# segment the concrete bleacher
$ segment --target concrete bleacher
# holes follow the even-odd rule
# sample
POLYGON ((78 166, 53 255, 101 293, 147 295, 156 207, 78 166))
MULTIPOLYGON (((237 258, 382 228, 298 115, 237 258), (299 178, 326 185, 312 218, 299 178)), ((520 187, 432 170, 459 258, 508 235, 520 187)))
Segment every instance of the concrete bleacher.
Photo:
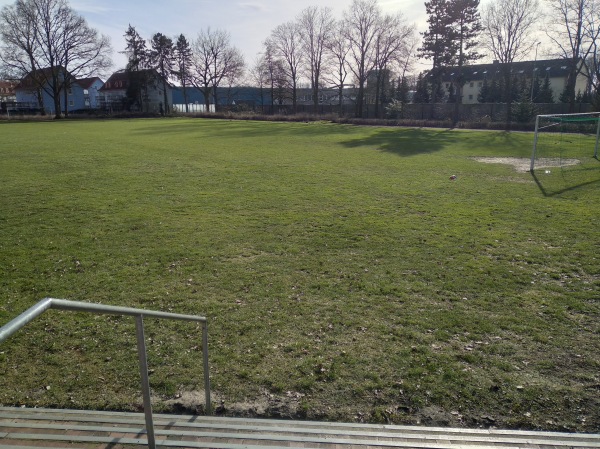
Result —
MULTIPOLYGON (((430 448, 434 449, 525 448, 547 449, 558 448, 600 448, 600 434, 584 434, 484 429, 467 429, 322 422, 239 418, 187 415, 155 414, 154 419, 157 448, 219 448, 224 449, 293 447, 331 449, 347 448, 360 449, 383 448, 430 448)), ((0 449, 55 448, 134 449, 147 447, 143 413, 134 413, 68 410, 0 407, 0 449)))

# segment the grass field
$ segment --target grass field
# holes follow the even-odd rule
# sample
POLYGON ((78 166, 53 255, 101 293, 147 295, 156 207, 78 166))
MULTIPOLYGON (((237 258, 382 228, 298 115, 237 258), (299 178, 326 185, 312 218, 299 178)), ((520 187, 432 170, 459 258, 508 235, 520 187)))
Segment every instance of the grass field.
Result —
MULTIPOLYGON (((564 155, 582 159, 582 164, 537 172, 535 177, 505 164, 483 164, 476 157, 530 157, 531 133, 516 133, 358 127, 320 123, 274 123, 176 119, 0 123, 0 325, 46 296, 208 316, 211 377, 219 413, 337 420, 600 431, 600 188, 600 162, 568 148, 564 155)), ((141 405, 133 319, 51 311, 0 346, 0 404, 134 410, 141 405)), ((202 387, 200 330, 192 324, 146 320, 151 379, 157 410, 194 409, 193 397, 202 387)))

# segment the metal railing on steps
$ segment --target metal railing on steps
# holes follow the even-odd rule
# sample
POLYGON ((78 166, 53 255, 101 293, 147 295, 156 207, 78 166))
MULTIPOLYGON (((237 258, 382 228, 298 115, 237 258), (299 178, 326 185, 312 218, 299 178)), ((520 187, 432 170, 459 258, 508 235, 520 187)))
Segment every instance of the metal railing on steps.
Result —
POLYGON ((100 314, 127 316, 133 316, 136 321, 136 329, 138 356, 142 387, 144 411, 148 444, 149 449, 156 449, 152 411, 144 329, 143 321, 144 317, 198 322, 202 323, 202 346, 206 413, 211 415, 212 411, 210 396, 210 386, 208 356, 208 338, 207 319, 203 317, 132 308, 89 303, 50 298, 45 298, 0 328, 0 344, 31 321, 49 309, 53 309, 100 314))

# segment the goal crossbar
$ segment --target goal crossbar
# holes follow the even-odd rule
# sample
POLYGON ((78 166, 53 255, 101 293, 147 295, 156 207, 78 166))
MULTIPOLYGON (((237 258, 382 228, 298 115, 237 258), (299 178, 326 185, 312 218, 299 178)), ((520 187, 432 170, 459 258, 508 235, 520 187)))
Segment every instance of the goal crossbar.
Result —
POLYGON ((533 149, 531 159, 530 170, 533 174, 538 143, 539 131, 554 127, 564 123, 596 122, 596 139, 594 151, 594 158, 598 158, 598 153, 600 138, 600 112, 593 112, 589 113, 557 114, 538 115, 536 118, 533 149), (552 123, 540 127, 540 119, 545 119, 552 123))

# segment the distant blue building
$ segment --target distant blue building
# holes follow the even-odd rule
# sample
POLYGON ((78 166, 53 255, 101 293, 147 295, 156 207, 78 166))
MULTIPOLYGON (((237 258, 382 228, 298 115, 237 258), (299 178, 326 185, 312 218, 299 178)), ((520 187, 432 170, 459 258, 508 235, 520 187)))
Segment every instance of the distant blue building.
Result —
MULTIPOLYGON (((269 90, 265 88, 261 89, 256 87, 239 87, 219 87, 217 90, 217 98, 218 106, 234 106, 244 104, 252 108, 257 107, 271 105, 269 90)), ((186 90, 188 105, 205 105, 205 97, 201 90, 195 87, 187 87, 186 90)), ((182 87, 177 86, 173 88, 173 104, 180 107, 185 107, 185 101, 182 87)), ((211 96, 211 104, 215 101, 211 96)))
MULTIPOLYGON (((74 112, 94 109, 98 107, 99 98, 98 91, 103 85, 101 78, 95 77, 80 79, 76 79, 69 74, 64 68, 57 68, 61 82, 65 76, 73 78, 69 81, 66 93, 64 88, 60 90, 60 106, 61 112, 74 112)), ((52 96, 51 69, 47 68, 40 71, 34 75, 30 73, 25 76, 15 88, 15 93, 17 104, 22 105, 23 108, 39 108, 38 99, 38 89, 42 95, 44 110, 49 114, 55 114, 55 103, 52 96)))

